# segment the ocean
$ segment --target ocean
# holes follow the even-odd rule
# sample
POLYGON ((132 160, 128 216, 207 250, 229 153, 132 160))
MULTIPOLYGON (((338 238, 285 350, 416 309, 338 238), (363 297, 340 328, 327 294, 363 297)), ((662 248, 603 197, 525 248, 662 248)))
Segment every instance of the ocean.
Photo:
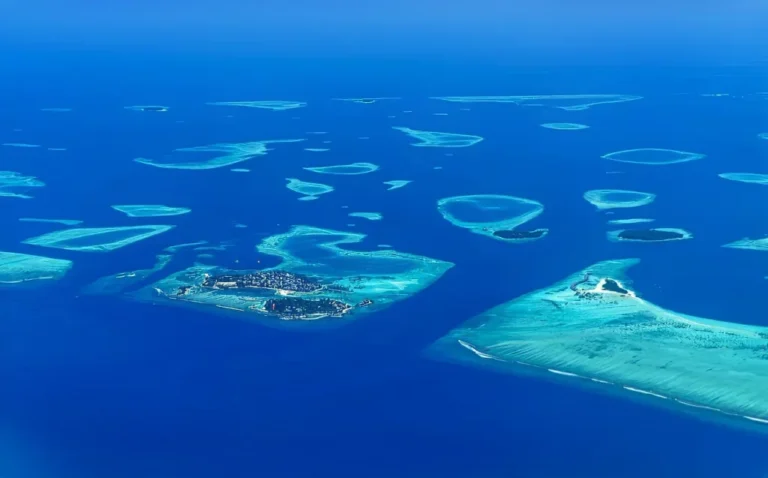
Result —
MULTIPOLYGON (((63 278, 36 286, 6 285, 0 292, 0 478, 405 477, 764 477, 768 472, 766 424, 740 424, 627 393, 607 393, 563 378, 511 373, 436 359, 426 352, 434 342, 476 315, 608 259, 640 258, 629 274, 638 296, 665 309, 719 321, 768 326, 765 304, 768 254, 722 247, 725 243, 766 236, 766 186, 718 178, 724 172, 768 173, 768 142, 757 137, 768 130, 763 66, 517 66, 469 60, 355 59, 282 59, 232 55, 37 50, 11 55, 15 73, 0 80, 0 143, 37 144, 35 148, 0 146, 0 169, 38 177, 46 186, 25 190, 33 199, 0 197, 0 250, 70 260, 74 266, 63 278), (99 277, 154 266, 155 256, 168 246, 198 241, 227 245, 206 261, 224 268, 264 268, 280 261, 254 249, 265 237, 286 233, 294 224, 366 235, 349 249, 363 251, 391 249, 455 264, 428 287, 390 306, 331 327, 280 326, 274 318, 241 318, 207 306, 187 307, 117 294, 92 296, 82 290, 99 277), (495 194, 534 199, 545 209, 525 227, 549 229, 545 237, 526 243, 508 243, 452 225, 436 209, 439 198, 477 194, 495 194), (174 224, 170 231, 109 252, 83 252, 24 244, 26 239, 66 227, 55 224, 19 222, 22 217, 83 220, 82 228, 174 224), (167 159, 175 148, 279 139, 305 139, 298 143, 268 144, 269 151, 229 167, 201 170, 154 168, 133 158, 167 159), (569 111, 546 104, 452 103, 431 97, 463 95, 574 95, 579 94, 638 95, 641 99, 569 111), (637 217, 655 218, 654 227, 683 228, 693 239, 650 244, 607 241, 608 220, 637 217), (604 154, 636 148, 662 148, 706 154, 704 159, 669 165, 638 165, 602 159, 604 154), (652 192, 656 201, 637 208, 598 210, 582 198, 593 188, 652 192), (467 148, 419 147, 396 127, 482 136, 483 140, 467 148), (131 218, 110 208, 120 204, 159 204, 190 208, 189 215, 131 218), (307 106, 283 111, 205 104, 213 101, 299 100, 307 106), (301 168, 371 162, 380 169, 363 175, 320 175, 301 168), (308 202, 286 187, 286 177, 327 184, 335 189, 308 202), (560 132, 539 125, 560 122, 585 124, 589 129, 560 132), (347 216, 354 211, 382 213, 380 222, 347 216), (165 112, 127 110, 134 105, 167 105, 165 112), (392 97, 367 104, 334 99, 392 97), (413 181, 401 189, 387 190, 389 180, 413 181)), ((196 253, 187 247, 145 285, 193 264, 196 253)))

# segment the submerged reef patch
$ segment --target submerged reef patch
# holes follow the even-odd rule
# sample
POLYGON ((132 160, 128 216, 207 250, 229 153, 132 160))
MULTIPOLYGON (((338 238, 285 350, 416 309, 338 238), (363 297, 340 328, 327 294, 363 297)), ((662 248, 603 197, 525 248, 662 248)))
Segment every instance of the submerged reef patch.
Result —
POLYGON ((584 199, 601 210, 615 208, 630 208, 643 206, 651 203, 655 200, 656 195, 651 193, 627 190, 601 189, 603 190, 591 190, 584 193, 584 199))
POLYGON ((179 148, 173 152, 188 153, 214 153, 214 157, 201 160, 164 162, 160 162, 146 158, 137 158, 133 161, 143 164, 160 168, 171 169, 204 170, 226 167, 249 160, 257 156, 266 155, 269 150, 267 145, 278 143, 290 143, 304 141, 303 139, 289 139, 285 140, 269 140, 241 143, 220 143, 203 146, 179 148))
POLYGON ((379 166, 375 164, 367 162, 358 162, 349 164, 315 167, 304 167, 305 170, 321 174, 342 175, 358 175, 371 173, 378 170, 379 166))
POLYGON ((758 239, 751 239, 747 238, 736 241, 721 246, 727 248, 741 249, 763 251, 768 251, 768 237, 764 238, 758 239))
POLYGON ((510 103, 522 106, 548 106, 561 109, 568 111, 578 111, 585 110, 596 105, 627 102, 642 99, 642 96, 611 94, 581 94, 579 95, 530 95, 508 96, 468 96, 434 97, 432 99, 461 103, 510 103))
POLYGON ((372 104, 382 100, 398 100, 402 98, 398 97, 365 97, 363 98, 334 98, 334 100, 339 101, 349 102, 363 104, 372 104))
POLYGON ((768 174, 750 173, 723 173, 718 176, 724 179, 740 182, 751 183, 763 185, 768 185, 768 174))
POLYGON ((397 189, 404 187, 412 182, 411 180, 392 180, 388 181, 384 181, 383 184, 390 186, 390 187, 386 189, 389 191, 397 189))
POLYGON ((35 188, 44 187, 46 184, 35 177, 22 175, 21 173, 10 171, 0 171, 0 197, 12 197, 25 199, 29 199, 33 197, 21 192, 15 192, 19 190, 24 191, 30 188, 35 188))
POLYGON ((0 287, 4 286, 24 284, 40 281, 57 280, 63 277, 71 268, 73 264, 70 260, 57 259, 41 256, 0 251, 0 287))
POLYGON ((31 245, 75 251, 90 252, 105 252, 112 251, 165 232, 176 226, 170 225, 144 225, 138 226, 91 228, 79 228, 56 231, 28 239, 22 242, 31 245))
POLYGON ((170 108, 166 106, 152 105, 148 105, 144 106, 138 105, 140 106, 126 106, 125 108, 126 110, 146 112, 167 112, 170 108))
POLYGON ((24 217, 17 219, 21 222, 40 223, 58 224, 68 226, 73 226, 78 225, 83 223, 83 220, 58 219, 32 218, 28 217, 24 217))
POLYGON ((171 216, 182 215, 190 213, 191 209, 183 207, 174 207, 162 205, 113 205, 112 208, 125 214, 130 217, 152 217, 171 216))
POLYGON ((545 229, 525 231, 516 230, 516 228, 540 215, 545 207, 537 201, 513 196, 484 194, 480 195, 457 196, 440 199, 437 203, 438 210, 445 219, 456 226, 470 230, 471 232, 507 242, 523 242, 538 239, 545 236, 549 232, 545 229))
POLYGON ((609 160, 626 163, 650 165, 665 165, 681 163, 702 159, 707 156, 703 154, 660 148, 639 148, 619 151, 606 154, 600 157, 609 160))
POLYGON ((298 199, 306 201, 317 199, 321 195, 334 191, 334 187, 325 184, 302 181, 296 178, 285 178, 288 182, 286 185, 287 188, 304 196, 298 199))
POLYGON ((41 146, 37 144, 23 143, 3 143, 2 146, 10 147, 25 148, 38 148, 41 146))
POLYGON ((545 123, 540 125, 541 126, 548 129, 559 130, 566 130, 570 131, 581 130, 591 128, 587 125, 575 123, 545 123))
POLYGON ((484 139, 483 137, 474 135, 453 133, 438 132, 417 130, 405 127, 393 127, 393 129, 400 131, 420 141, 419 143, 412 143, 413 146, 422 147, 468 147, 478 143, 484 139))
POLYGON ((41 108, 40 111, 47 112, 71 112, 73 108, 71 108, 70 108, 50 107, 52 108, 41 108))
POLYGON ((378 212, 353 212, 348 214, 348 216, 353 217, 358 217, 370 220, 371 221, 379 221, 383 219, 383 215, 378 212))
POLYGON ((609 231, 607 234, 608 239, 615 242, 664 242, 681 240, 685 240, 693 238, 693 234, 683 229, 677 228, 650 228, 648 229, 628 229, 609 231))
POLYGON ((768 133, 760 133, 759 135, 758 133, 758 138, 766 140, 768 140, 768 133))
POLYGON ((233 106, 266 109, 277 111, 282 111, 306 107, 308 103, 295 101, 271 100, 267 100, 265 101, 245 101, 223 102, 212 102, 206 103, 207 105, 222 106, 233 106))
POLYGON ((441 277, 453 264, 448 262, 391 250, 360 251, 345 249, 345 245, 359 244, 366 235, 305 226, 294 226, 289 232, 265 238, 257 247, 258 252, 283 259, 278 266, 262 270, 229 270, 212 266, 198 265, 173 274, 144 288, 136 294, 136 298, 175 304, 185 304, 213 311, 238 311, 244 317, 282 321, 312 321, 322 319, 338 320, 384 309, 393 303, 407 298, 419 292, 441 277))
POLYGON ((654 222, 656 219, 644 218, 630 218, 626 219, 620 219, 612 220, 608 221, 608 224, 615 225, 627 225, 632 224, 647 223, 654 222))
POLYGON ((154 274, 164 269, 171 261, 173 256, 169 254, 161 254, 156 256, 156 261, 153 267, 146 269, 142 269, 118 273, 102 277, 83 288, 82 292, 86 294, 97 295, 106 295, 117 294, 140 285, 154 274))
POLYGON ((625 278, 626 270, 640 261, 634 258, 597 263, 550 286, 524 295, 486 311, 437 341, 429 350, 432 355, 440 358, 515 372, 539 373, 561 378, 565 384, 582 380, 597 386, 609 387, 617 392, 637 392, 649 399, 667 400, 670 405, 687 406, 702 413, 717 412, 739 419, 768 423, 768 359, 768 327, 751 326, 696 317, 667 310, 637 296, 625 278))

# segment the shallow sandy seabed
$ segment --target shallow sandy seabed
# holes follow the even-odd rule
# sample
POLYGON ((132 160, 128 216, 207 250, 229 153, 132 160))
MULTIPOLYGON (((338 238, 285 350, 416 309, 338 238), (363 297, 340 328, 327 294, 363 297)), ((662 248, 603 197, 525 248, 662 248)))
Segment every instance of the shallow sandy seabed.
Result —
POLYGON ((733 181, 766 185, 768 185, 768 174, 750 173, 723 173, 718 176, 722 178, 733 181))
POLYGON ((604 189, 600 190, 591 190, 584 193, 584 199, 596 207, 600 210, 615 208, 630 208, 643 206, 651 203, 655 200, 656 195, 651 193, 627 190, 604 189))
POLYGON ((388 181, 384 181, 383 184, 390 186, 387 190, 389 191, 397 189, 404 187, 412 182, 411 180, 392 180, 388 181))
POLYGON ((435 99, 452 102, 463 103, 510 103, 523 106, 549 106, 569 111, 578 111, 585 110, 596 105, 627 102, 642 99, 642 96, 611 94, 581 94, 577 95, 529 95, 507 96, 464 96, 442 97, 432 97, 435 99))
POLYGON ((400 131, 420 141, 419 143, 412 143, 413 146, 422 147, 469 147, 481 142, 484 138, 480 136, 465 134, 451 133, 419 130, 397 126, 392 129, 400 131))
POLYGON ((30 188, 35 188, 44 187, 46 184, 35 177, 22 175, 21 173, 10 171, 0 171, 0 197, 13 197, 27 199, 33 197, 18 191, 17 190, 25 191, 30 188))
POLYGON ((681 163, 702 159, 706 157, 704 154, 660 148, 638 148, 613 152, 600 156, 604 159, 620 162, 636 164, 653 165, 665 165, 681 163))
POLYGON ((143 225, 141 226, 113 227, 95 228, 78 228, 56 231, 25 240, 23 243, 37 246, 84 252, 106 252, 121 248, 131 244, 168 231, 176 226, 166 225, 143 225))
POLYGON ((751 239, 747 238, 736 241, 721 246, 727 248, 740 249, 763 251, 768 251, 768 237, 764 238, 758 239, 751 239))
MULTIPOLYGON (((285 271, 310 277, 322 283, 326 287, 312 292, 292 292, 289 296, 310 299, 332 299, 355 305, 367 298, 374 302, 343 317, 354 317, 383 309, 395 302, 408 298, 429 286, 452 267, 452 263, 391 250, 357 251, 345 249, 344 245, 361 243, 366 236, 362 234, 324 229, 308 226, 294 226, 289 232, 265 238, 257 247, 258 253, 276 256, 283 259, 278 266, 267 270, 285 271)), ((206 274, 252 272, 226 270, 212 266, 197 265, 171 275, 139 291, 134 297, 141 300, 161 301, 173 304, 185 304, 211 311, 244 313, 244 317, 264 318, 274 322, 280 320, 265 313, 264 306, 267 300, 281 296, 275 291, 264 289, 232 290, 204 288, 199 286, 206 274), (185 295, 177 295, 179 287, 192 286, 185 295)), ((344 318, 327 318, 328 321, 338 321, 344 318)))
POLYGON ((601 262, 576 273, 553 285, 527 294, 484 312, 439 340, 429 349, 432 356, 512 371, 552 372, 575 385, 580 379, 623 393, 636 392, 649 399, 667 400, 670 405, 686 406, 701 413, 717 412, 737 418, 748 417, 754 423, 768 423, 768 359, 768 328, 706 319, 669 311, 634 295, 624 277, 626 270, 639 262, 636 258, 601 262), (612 279, 628 293, 622 294, 605 289, 607 279, 612 279))
POLYGON ((63 277, 71 268, 73 264, 71 261, 40 256, 0 251, 0 287, 25 284, 27 285, 41 281, 57 280, 63 277))
POLYGON ((174 207, 162 205, 113 205, 112 208, 127 215, 129 217, 151 217, 174 216, 187 214, 191 212, 191 209, 183 207, 174 207))
POLYGON ((342 175, 358 175, 371 173, 378 170, 379 166, 373 163, 365 162, 358 162, 349 164, 313 167, 304 167, 305 170, 321 174, 342 175))
POLYGON ((145 269, 123 272, 102 277, 81 289, 83 293, 94 295, 107 295, 120 293, 130 288, 138 285, 166 267, 171 261, 173 256, 169 254, 156 255, 156 261, 153 267, 145 269))

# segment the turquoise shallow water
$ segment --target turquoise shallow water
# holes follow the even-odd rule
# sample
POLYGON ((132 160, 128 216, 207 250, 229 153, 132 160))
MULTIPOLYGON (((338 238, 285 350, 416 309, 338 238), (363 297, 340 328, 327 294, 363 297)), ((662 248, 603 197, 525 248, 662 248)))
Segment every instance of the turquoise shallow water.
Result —
MULTIPOLYGON (((768 143, 757 136, 767 128, 759 72, 751 68, 671 69, 512 68, 456 61, 444 64, 398 62, 264 61, 271 77, 249 78, 252 63, 237 58, 149 55, 37 54, 19 60, 15 76, 4 83, 0 143, 41 144, 39 148, 3 147, 0 168, 40 180, 45 186, 0 189, 34 198, 0 197, 0 251, 51 257, 58 272, 73 264, 63 277, 39 287, 0 287, 0 377, 5 385, 0 404, 0 471, 12 477, 189 476, 535 476, 761 476, 768 468, 763 457, 768 435, 753 426, 740 426, 659 404, 641 394, 574 385, 567 376, 509 371, 438 360, 425 350, 473 317, 609 259, 640 258, 628 274, 641 299, 686 315, 765 328, 763 309, 768 260, 764 252, 720 247, 745 238, 765 237, 765 186, 719 178, 728 171, 765 173, 768 143), (276 267, 280 259, 255 248, 266 239, 289 231, 296 224, 366 235, 362 242, 343 246, 355 251, 395 251, 455 264, 417 293, 336 327, 271 327, 230 314, 115 296, 117 280, 131 292, 193 265, 205 253, 205 264, 232 269, 276 267), (445 220, 437 208, 440 198, 492 194, 535 199, 545 208, 524 227, 550 230, 543 238, 518 244, 472 233, 445 220), (106 253, 40 247, 23 241, 62 229, 171 224, 171 229, 106 253), (468 94, 583 94, 591 92, 643 96, 637 100, 567 110, 546 105, 445 102, 429 97, 468 94), (233 165, 204 169, 162 168, 133 161, 142 157, 165 163, 207 161, 221 152, 175 150, 282 138, 305 141, 265 145, 270 150, 233 165), (694 234, 691 240, 654 244, 609 242, 610 220, 653 218, 655 222, 620 227, 682 228, 694 234), (704 153, 705 159, 661 166, 624 163, 601 158, 610 152, 649 147, 704 153), (597 209, 582 197, 587 190, 649 191, 656 200, 636 208, 597 209), (465 147, 413 147, 414 139, 391 127, 403 125, 416 130, 481 135, 484 140, 465 147), (164 218, 132 218, 110 208, 117 204, 158 204, 189 208, 192 213, 164 218), (285 177, 334 187, 314 201, 298 201, 285 177), (361 175, 322 175, 305 168, 372 162, 380 169, 361 175), (281 100, 307 104, 282 110, 206 105, 228 101, 281 100), (577 123, 591 126, 578 132, 542 128, 543 123, 577 123), (82 219, 78 226, 22 221, 18 218, 82 219), (133 104, 165 104, 167 112, 125 110, 133 104), (332 100, 367 96, 392 98, 371 103, 332 100), (348 215, 359 211, 380 212, 380 222, 348 215), (387 190, 393 177, 409 182, 405 188, 387 190), (304 149, 329 148, 320 155, 304 149), (64 113, 41 108, 72 108, 64 113)), ((358 255, 339 261, 309 243, 295 247, 345 277, 366 273, 397 274, 406 264, 380 271, 358 255)), ((485 217, 498 221, 498 208, 485 217)))

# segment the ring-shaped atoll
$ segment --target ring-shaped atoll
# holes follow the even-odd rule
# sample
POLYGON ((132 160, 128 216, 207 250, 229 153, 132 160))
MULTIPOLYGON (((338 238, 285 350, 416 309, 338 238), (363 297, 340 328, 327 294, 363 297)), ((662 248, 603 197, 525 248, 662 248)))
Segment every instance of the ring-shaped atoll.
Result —
POLYGON ((73 264, 70 260, 57 259, 41 256, 0 251, 0 287, 7 286, 33 283, 41 281, 57 280, 63 277, 71 268, 73 264))
POLYGON ((266 155, 270 150, 267 145, 278 143, 290 143, 304 141, 304 139, 289 139, 287 140, 269 140, 241 143, 219 143, 205 146, 178 148, 173 152, 188 153, 214 153, 214 157, 201 160, 162 162, 147 158, 137 158, 133 161, 143 164, 160 168, 169 169, 206 170, 230 166, 243 162, 257 156, 266 155))
POLYGON ((199 264, 171 275, 146 287, 136 294, 137 298, 174 304, 185 304, 205 310, 225 312, 230 311, 258 319, 270 319, 271 324, 277 321, 310 321, 325 319, 333 321, 354 317, 384 309, 393 303, 411 297, 433 283, 452 267, 452 263, 417 255, 388 250, 361 251, 346 249, 346 245, 360 244, 366 236, 362 234, 324 229, 308 226, 294 226, 289 232, 265 238, 257 247, 259 253, 275 256, 282 259, 278 266, 261 270, 232 270, 199 264))
POLYGON ((746 238, 723 245, 722 247, 728 248, 739 249, 751 250, 764 251, 768 251, 768 237, 764 238, 758 239, 752 239, 746 238))
POLYGON ((733 181, 758 184, 763 185, 768 185, 768 174, 752 173, 723 173, 718 176, 722 178, 733 181))
POLYGON ((285 178, 288 182, 286 185, 287 188, 302 195, 299 199, 305 201, 316 200, 320 195, 332 192, 335 188, 332 186, 320 183, 316 183, 303 181, 296 178, 285 178))
POLYGON ((77 228, 61 230, 24 240, 23 243, 37 246, 83 252, 106 252, 118 249, 134 243, 168 231, 176 226, 168 225, 142 225, 140 226, 112 227, 92 228, 77 228))
POLYGON ((35 177, 22 175, 21 173, 10 171, 0 171, 0 197, 12 197, 24 199, 30 199, 33 197, 18 191, 25 191, 30 188, 35 188, 44 187, 46 184, 35 177))
POLYGON ((592 190, 585 192, 583 196, 585 200, 593 205, 600 210, 616 208, 630 208, 643 206, 651 203, 655 200, 656 195, 651 193, 628 190, 601 189, 599 190, 592 190))
POLYGON ((145 112, 167 112, 170 108, 166 106, 154 105, 139 105, 137 106, 126 106, 125 109, 127 110, 145 112))
POLYGON ((383 184, 388 185, 387 191, 389 191, 399 189, 404 187, 412 182, 411 180, 392 180, 388 181, 384 181, 383 184))
POLYGON ((705 158, 705 154, 659 148, 638 148, 613 152, 600 156, 604 159, 625 163, 649 165, 664 165, 675 164, 698 160, 705 158))
POLYGON ((282 111, 300 108, 308 106, 306 102, 276 100, 268 100, 264 101, 244 101, 222 102, 210 102, 206 105, 223 106, 232 106, 265 109, 276 111, 282 111))
POLYGON ((190 213, 191 209, 183 207, 176 207, 161 205, 113 205, 112 208, 127 215, 129 217, 157 217, 182 215, 190 213))
POLYGON ((578 111, 585 110, 593 106, 604 104, 621 103, 642 99, 642 96, 611 94, 579 94, 577 95, 529 95, 507 96, 464 96, 442 97, 433 97, 433 99, 459 103, 510 103, 522 106, 548 106, 561 109, 568 111, 578 111))
POLYGON ((611 231, 607 232, 608 239, 613 242, 665 242, 692 239, 693 234, 683 229, 677 228, 650 228, 648 229, 627 229, 611 231))
POLYGON ((582 130, 591 128, 587 125, 576 123, 544 123, 539 126, 549 129, 558 130, 571 131, 582 130))
POLYGON ((429 350, 437 358, 513 372, 540 374, 575 385, 581 381, 622 393, 679 406, 693 412, 722 414, 740 420, 768 425, 768 359, 768 327, 752 326, 697 317, 667 310, 639 297, 631 288, 625 277, 626 270, 638 263, 636 258, 597 263, 550 286, 524 295, 486 311, 437 341, 429 350))
POLYGON ((548 229, 520 230, 516 229, 540 215, 544 210, 544 206, 539 202, 534 200, 511 196, 489 194, 477 195, 458 196, 442 198, 437 203, 438 210, 443 217, 453 225, 469 230, 474 233, 483 235, 506 242, 524 242, 539 239, 547 234, 548 229))
POLYGON ((358 175, 371 173, 378 170, 379 166, 373 163, 365 162, 357 162, 348 164, 314 167, 304 167, 305 170, 321 174, 342 175, 358 175))
POLYGON ((418 130, 405 127, 399 127, 397 126, 392 129, 400 131, 421 142, 416 143, 412 143, 412 146, 423 147, 448 147, 452 148, 459 147, 468 147, 476 144, 485 139, 480 136, 465 134, 452 133, 428 131, 418 130))

